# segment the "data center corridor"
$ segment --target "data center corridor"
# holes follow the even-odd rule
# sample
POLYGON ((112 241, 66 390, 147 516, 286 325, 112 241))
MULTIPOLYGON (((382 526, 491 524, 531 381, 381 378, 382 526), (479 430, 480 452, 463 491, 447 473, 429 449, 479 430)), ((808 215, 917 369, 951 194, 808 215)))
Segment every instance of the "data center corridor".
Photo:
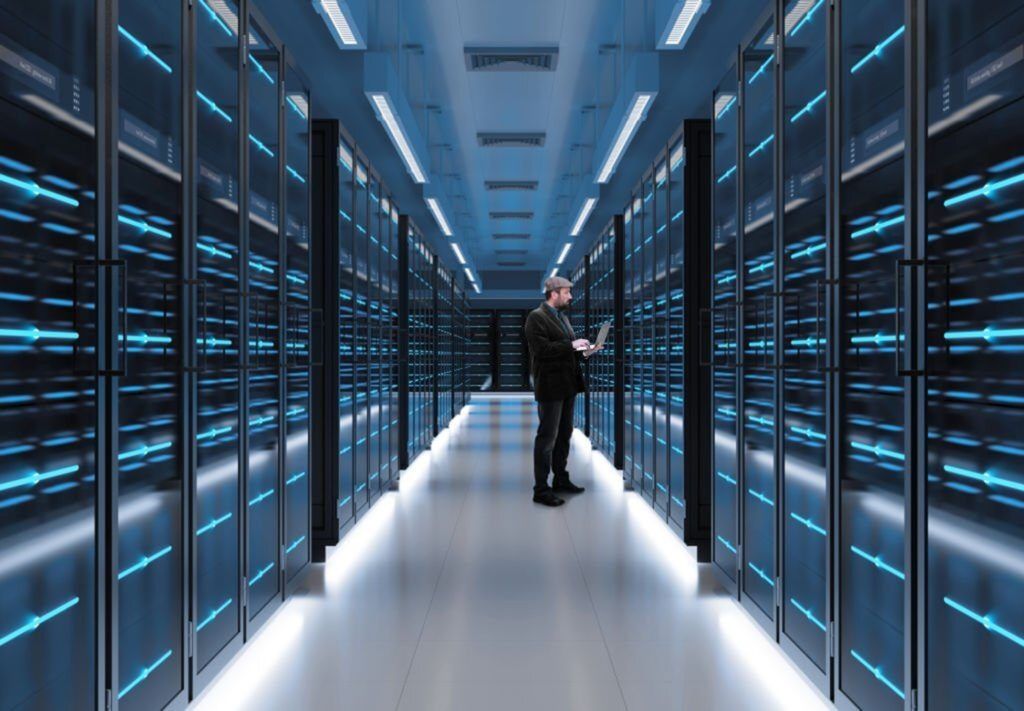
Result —
POLYGON ((375 711, 379 709, 603 710, 716 709, 812 709, 828 707, 759 630, 636 494, 622 492, 621 476, 576 432, 569 470, 588 490, 557 510, 531 504, 529 467, 535 412, 529 396, 477 395, 452 425, 403 477, 400 492, 387 495, 310 576, 309 588, 290 600, 193 707, 199 710, 341 708, 375 711))

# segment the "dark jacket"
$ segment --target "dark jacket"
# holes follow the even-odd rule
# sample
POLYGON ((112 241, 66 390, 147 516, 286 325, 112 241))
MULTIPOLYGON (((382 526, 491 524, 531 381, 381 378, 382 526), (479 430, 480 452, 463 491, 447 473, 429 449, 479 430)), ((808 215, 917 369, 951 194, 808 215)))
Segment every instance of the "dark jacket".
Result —
POLYGON ((574 350, 571 341, 575 338, 569 320, 561 313, 557 318, 545 303, 531 312, 526 319, 525 332, 530 352, 535 399, 539 402, 563 400, 585 391, 586 386, 581 366, 582 355, 574 350), (559 317, 568 326, 569 336, 558 321, 559 317))

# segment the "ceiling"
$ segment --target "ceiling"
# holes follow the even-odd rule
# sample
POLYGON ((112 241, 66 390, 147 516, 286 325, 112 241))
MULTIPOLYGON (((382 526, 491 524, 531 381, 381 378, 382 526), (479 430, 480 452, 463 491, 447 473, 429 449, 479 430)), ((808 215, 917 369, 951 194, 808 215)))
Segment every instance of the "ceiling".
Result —
MULTIPOLYGON (((579 208, 581 187, 592 184, 594 147, 616 97, 623 69, 635 53, 653 50, 669 0, 364 0, 369 50, 393 53, 409 104, 428 145, 431 185, 440 189, 456 241, 482 282, 485 298, 533 298, 567 240, 575 244, 564 266, 572 267, 614 213, 622 210, 637 179, 685 118, 709 117, 711 90, 724 73, 738 42, 766 5, 764 0, 714 0, 683 51, 659 51, 660 88, 649 114, 609 183, 601 188, 598 206, 579 238, 571 240, 569 230, 579 208), (547 57, 554 70, 472 71, 467 63, 466 48, 557 49, 557 57, 547 57), (540 134, 524 145, 522 136, 512 136, 517 145, 496 148, 481 140, 480 133, 540 134), (488 189, 490 183, 527 182, 532 189, 488 189)), ((422 199, 422 188, 414 184, 362 92, 362 53, 338 50, 309 0, 256 0, 312 82, 314 117, 339 117, 391 189, 401 209, 412 217, 451 268, 459 267, 422 199)))

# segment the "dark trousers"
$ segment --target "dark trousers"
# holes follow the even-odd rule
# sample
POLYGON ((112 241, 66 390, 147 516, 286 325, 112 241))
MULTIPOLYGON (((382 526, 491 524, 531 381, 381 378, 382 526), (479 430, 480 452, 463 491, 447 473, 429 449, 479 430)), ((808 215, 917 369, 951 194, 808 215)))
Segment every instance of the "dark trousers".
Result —
POLYGON ((534 453, 535 493, 544 491, 549 488, 547 481, 548 473, 553 470, 555 480, 568 475, 566 470, 572 432, 575 395, 562 401, 552 401, 538 402, 539 423, 534 444, 534 453))

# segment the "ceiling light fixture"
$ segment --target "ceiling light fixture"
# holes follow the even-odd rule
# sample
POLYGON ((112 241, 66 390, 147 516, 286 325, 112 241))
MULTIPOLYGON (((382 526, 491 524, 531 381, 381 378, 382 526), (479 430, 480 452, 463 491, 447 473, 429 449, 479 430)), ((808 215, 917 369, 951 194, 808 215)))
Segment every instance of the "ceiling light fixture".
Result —
POLYGON ((426 197, 425 200, 437 223, 441 229, 445 236, 449 237, 453 236, 453 232, 439 203, 437 197, 426 197))
POLYGON ((606 156, 598 175, 597 182, 603 184, 607 183, 640 124, 646 118, 647 110, 655 95, 647 93, 639 93, 634 98, 625 121, 620 127, 610 150, 606 156))
POLYGON ((658 49, 679 49, 683 48, 693 32, 698 19, 707 11, 710 5, 710 0, 677 0, 669 16, 669 20, 661 37, 658 44, 658 49))
POLYGON ((569 235, 575 237, 579 235, 583 227, 586 223, 597 202, 597 197, 588 197, 582 207, 569 235))
POLYGON ((596 184, 607 184, 630 144, 640 125, 645 119, 659 91, 659 55, 653 52, 635 54, 623 79, 619 93, 611 110, 594 155, 602 157, 595 165, 601 166, 596 174, 596 184))
POLYGON ((572 242, 566 242, 556 262, 557 265, 561 265, 564 261, 572 247, 572 242))
POLYGON ((467 263, 465 258, 458 244, 453 242, 451 245, 454 252, 458 260, 461 265, 466 265, 467 263))
POLYGON ((363 88, 366 96, 413 180, 419 184, 428 183, 427 170, 421 156, 428 156, 412 110, 409 105, 390 54, 380 52, 369 52, 363 56, 363 88))
POLYGON ((359 34, 357 24, 351 9, 345 0, 312 0, 316 12, 321 15, 335 41, 341 49, 358 49, 365 48, 365 44, 359 34))
POLYGON ((379 119, 384 125, 393 143, 400 154, 408 170, 415 182, 421 184, 426 182, 426 176, 416 156, 413 151, 402 127, 397 119, 387 96, 380 93, 371 94, 371 101, 379 119))
POLYGON ((469 267, 465 265, 464 269, 465 275, 466 273, 467 278, 470 282, 471 283, 475 284, 475 280, 473 275, 469 267))

